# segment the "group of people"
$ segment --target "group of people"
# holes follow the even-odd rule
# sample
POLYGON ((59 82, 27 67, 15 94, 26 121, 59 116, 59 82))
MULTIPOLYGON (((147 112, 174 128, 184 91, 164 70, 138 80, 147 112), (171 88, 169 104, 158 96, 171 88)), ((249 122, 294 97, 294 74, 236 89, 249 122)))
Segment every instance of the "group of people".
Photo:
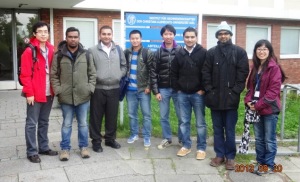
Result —
POLYGON ((87 148, 88 144, 88 132, 91 138, 93 152, 102 152, 101 140, 105 140, 105 145, 117 149, 122 146, 116 141, 117 120, 119 101, 119 80, 125 75, 129 77, 129 83, 126 94, 130 129, 130 135, 127 141, 130 145, 139 139, 139 123, 138 110, 139 104, 143 115, 142 124, 142 135, 145 148, 151 146, 151 131, 152 127, 151 108, 151 91, 159 103, 160 113, 160 121, 163 139, 157 147, 162 150, 172 144, 172 135, 169 116, 170 110, 170 100, 173 100, 178 121, 178 143, 182 146, 176 156, 185 156, 191 152, 192 144, 190 136, 192 111, 194 111, 197 136, 196 159, 203 160, 206 156, 206 148, 207 128, 205 118, 205 106, 210 107, 214 134, 214 149, 216 156, 211 159, 210 165, 216 167, 224 163, 227 170, 233 170, 235 166, 236 147, 235 142, 235 129, 238 118, 238 109, 241 93, 245 87, 247 78, 247 87, 248 91, 244 100, 251 110, 256 110, 261 116, 260 122, 254 124, 255 142, 257 157, 256 173, 260 172, 257 165, 267 165, 270 173, 273 169, 275 156, 277 151, 276 138, 276 125, 280 108, 280 88, 285 76, 274 53, 271 43, 267 40, 261 40, 256 43, 253 52, 253 64, 249 75, 249 67, 247 54, 244 49, 233 44, 231 38, 233 34, 229 25, 224 20, 217 28, 215 35, 218 40, 217 45, 207 50, 198 43, 198 34, 195 28, 187 27, 183 33, 184 46, 178 45, 174 39, 177 30, 170 24, 163 26, 160 32, 163 40, 161 47, 154 53, 142 46, 142 33, 138 30, 132 30, 129 35, 131 46, 124 51, 112 41, 113 31, 110 26, 104 26, 100 28, 98 45, 85 50, 80 43, 80 31, 74 27, 69 27, 66 31, 65 40, 59 43, 58 52, 54 54, 54 47, 47 41, 49 37, 49 26, 43 22, 36 23, 33 27, 33 38, 29 41, 36 47, 38 61, 33 64, 31 50, 27 47, 22 56, 22 65, 20 78, 23 84, 23 92, 27 101, 27 114, 25 130, 27 150, 27 158, 32 162, 37 163, 41 161, 38 154, 54 156, 59 154, 49 148, 47 134, 49 122, 49 117, 54 95, 57 95, 63 114, 63 122, 61 132, 62 140, 60 144, 61 150, 59 157, 61 161, 69 161, 70 141, 73 117, 75 113, 78 124, 78 142, 82 158, 89 158, 90 154, 87 148), (102 119, 105 120, 105 135, 101 135, 102 119), (87 114, 90 109, 90 123, 87 122, 87 114), (36 129, 37 133, 38 145, 36 145, 36 129))

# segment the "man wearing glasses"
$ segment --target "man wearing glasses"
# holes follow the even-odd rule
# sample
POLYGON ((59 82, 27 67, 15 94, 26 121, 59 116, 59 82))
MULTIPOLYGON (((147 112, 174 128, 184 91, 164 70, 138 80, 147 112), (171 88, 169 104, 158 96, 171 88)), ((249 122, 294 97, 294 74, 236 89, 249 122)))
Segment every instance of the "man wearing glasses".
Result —
POLYGON ((44 22, 36 22, 32 28, 33 36, 30 40, 30 42, 34 47, 36 51, 36 58, 38 59, 33 62, 33 55, 32 51, 28 46, 21 57, 21 63, 20 80, 23 86, 22 95, 26 96, 27 108, 27 114, 25 128, 25 135, 27 150, 27 157, 30 162, 36 163, 40 163, 41 161, 38 154, 53 156, 57 155, 58 151, 52 151, 49 147, 48 142, 49 144, 48 135, 49 117, 53 101, 53 93, 50 87, 49 71, 53 56, 54 48, 48 41, 50 28, 49 25, 44 22), (36 137, 38 141, 38 147, 36 143, 36 137))
POLYGON ((231 38, 233 34, 230 27, 225 20, 218 27, 215 35, 218 41, 216 46, 208 50, 205 63, 202 71, 203 81, 206 93, 206 99, 205 97, 206 104, 211 110, 211 115, 213 124, 214 136, 214 150, 217 156, 211 160, 210 165, 216 168, 226 161, 225 169, 233 171, 235 163, 234 161, 236 153, 235 136, 235 127, 238 119, 238 115, 237 111, 239 106, 240 96, 245 87, 245 83, 249 70, 248 58, 245 50, 233 44, 231 38))

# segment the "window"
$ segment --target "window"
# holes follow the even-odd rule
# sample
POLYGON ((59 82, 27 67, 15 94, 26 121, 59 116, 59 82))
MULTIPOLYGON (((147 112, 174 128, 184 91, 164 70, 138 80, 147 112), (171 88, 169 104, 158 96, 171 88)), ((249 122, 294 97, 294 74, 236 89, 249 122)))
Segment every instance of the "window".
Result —
POLYGON ((251 58, 252 58, 253 50, 255 45, 257 41, 262 39, 266 39, 270 41, 270 34, 271 27, 267 26, 256 26, 248 25, 246 29, 246 52, 248 53, 248 57, 251 58))
MULTIPOLYGON (((207 49, 209 49, 216 45, 217 45, 217 41, 218 41, 216 37, 215 36, 216 30, 217 32, 217 26, 220 24, 208 24, 207 27, 207 49)), ((233 25, 229 24, 229 25, 231 29, 233 34, 232 38, 232 42, 235 43, 235 25, 233 25)))
POLYGON ((300 40, 300 28, 282 27, 281 31, 280 50, 280 57, 283 58, 299 58, 300 56, 299 44, 300 40))
POLYGON ((64 40, 65 38, 65 32, 68 27, 74 27, 80 30, 80 43, 85 47, 83 48, 87 49, 94 46, 98 43, 98 36, 97 23, 97 19, 85 18, 72 18, 64 17, 63 19, 64 25, 63 30, 64 28, 64 40))
POLYGON ((121 21, 119 20, 113 20, 113 28, 112 26, 113 30, 113 41, 117 44, 121 45, 122 44, 121 37, 121 21))

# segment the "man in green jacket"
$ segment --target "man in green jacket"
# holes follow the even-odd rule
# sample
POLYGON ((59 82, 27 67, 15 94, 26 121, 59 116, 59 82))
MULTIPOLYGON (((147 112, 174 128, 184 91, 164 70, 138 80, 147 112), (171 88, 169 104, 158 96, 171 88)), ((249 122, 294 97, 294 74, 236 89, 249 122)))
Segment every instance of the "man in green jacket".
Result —
POLYGON ((78 125, 78 141, 81 152, 81 158, 87 158, 91 157, 87 149, 88 145, 88 134, 87 113, 89 108, 91 96, 95 89, 96 79, 96 72, 94 63, 92 58, 87 51, 83 49, 82 45, 79 43, 80 39, 80 33, 78 29, 74 27, 69 27, 66 31, 66 40, 59 43, 58 51, 54 57, 51 69, 51 82, 55 93, 58 97, 58 100, 61 105, 63 116, 63 122, 61 132, 62 139, 60 146, 62 150, 59 157, 61 161, 65 161, 69 160, 69 152, 71 148, 70 141, 72 126, 73 116, 75 112, 78 125))

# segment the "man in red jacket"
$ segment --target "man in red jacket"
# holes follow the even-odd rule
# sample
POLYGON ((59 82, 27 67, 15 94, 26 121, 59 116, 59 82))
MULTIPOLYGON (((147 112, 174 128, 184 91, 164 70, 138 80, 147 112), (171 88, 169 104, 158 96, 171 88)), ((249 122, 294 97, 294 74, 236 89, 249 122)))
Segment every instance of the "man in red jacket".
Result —
POLYGON ((28 47, 21 56, 21 70, 20 79, 23 85, 23 94, 26 98, 27 106, 27 114, 25 128, 25 134, 27 150, 27 157, 30 162, 37 163, 41 162, 38 154, 48 155, 53 156, 58 154, 58 151, 53 151, 49 148, 48 143, 49 142, 47 134, 48 134, 49 117, 53 101, 53 92, 50 86, 49 72, 53 56, 54 48, 48 41, 50 28, 49 25, 44 22, 38 22, 32 26, 33 37, 30 39, 30 43, 35 47, 37 60, 33 63, 32 50, 28 47), (36 128, 38 128, 37 134, 38 142, 38 149, 36 143, 36 128))

